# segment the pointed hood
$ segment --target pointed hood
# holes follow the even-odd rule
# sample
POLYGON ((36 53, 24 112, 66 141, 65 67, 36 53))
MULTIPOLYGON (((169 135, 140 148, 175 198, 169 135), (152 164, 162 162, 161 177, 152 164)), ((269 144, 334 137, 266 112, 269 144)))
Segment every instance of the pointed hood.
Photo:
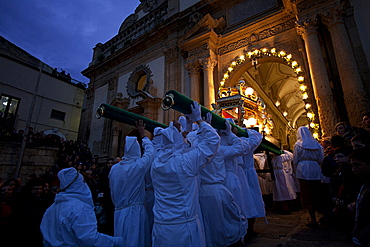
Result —
POLYGON ((296 145, 306 149, 319 149, 323 147, 313 138, 313 137, 310 130, 306 127, 302 126, 303 127, 299 127, 297 133, 297 140, 296 145))
POLYGON ((184 131, 186 129, 186 125, 187 121, 185 117, 184 116, 180 116, 178 119, 178 121, 181 125, 181 131, 184 131))
POLYGON ((156 127, 153 132, 153 143, 156 148, 157 149, 161 149, 163 146, 163 142, 162 144, 163 137, 162 132, 163 128, 161 127, 156 127))
POLYGON ((62 169, 58 174, 58 177, 60 181, 60 188, 61 188, 60 192, 56 195, 55 199, 55 203, 64 201, 68 201, 72 199, 78 199, 88 204, 93 208, 93 203, 91 191, 85 182, 83 177, 75 168, 71 167, 71 168, 62 169))
POLYGON ((165 162, 173 156, 183 152, 186 143, 185 139, 175 126, 171 126, 164 129, 161 132, 163 136, 162 139, 162 148, 159 152, 157 156, 158 158, 161 162, 165 162))
POLYGON ((140 145, 137 140, 137 137, 130 136, 126 136, 126 141, 124 149, 124 159, 137 159, 141 157, 141 149, 140 145))

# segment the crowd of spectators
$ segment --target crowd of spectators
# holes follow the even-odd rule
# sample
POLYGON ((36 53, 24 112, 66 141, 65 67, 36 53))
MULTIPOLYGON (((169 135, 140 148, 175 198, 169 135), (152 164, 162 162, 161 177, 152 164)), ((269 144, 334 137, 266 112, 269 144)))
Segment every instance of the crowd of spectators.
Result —
POLYGON ((10 142, 21 143, 25 138, 27 145, 28 146, 42 146, 59 147, 62 142, 61 138, 57 135, 53 134, 49 134, 47 135, 42 131, 37 132, 31 127, 29 127, 27 133, 25 133, 23 129, 21 129, 17 131, 13 128, 5 128, 1 130, 0 135, 0 142, 10 142))
POLYGON ((92 155, 90 148, 86 144, 71 140, 67 142, 56 135, 45 135, 42 131, 38 132, 34 132, 33 128, 29 128, 28 132, 11 130, 2 131, 0 135, 0 141, 7 142, 16 142, 21 143, 24 137, 27 145, 38 146, 49 146, 58 148, 56 163, 45 169, 42 175, 30 174, 24 182, 20 179, 12 178, 4 179, 0 179, 0 232, 4 233, 5 242, 11 241, 19 246, 25 246, 31 241, 36 244, 32 246, 43 246, 42 242, 42 238, 39 227, 43 214, 48 207, 54 202, 54 198, 60 188, 60 184, 57 174, 62 168, 73 167, 79 171, 83 176, 92 193, 96 214, 98 221, 98 227, 100 232, 113 235, 113 219, 114 207, 110 199, 108 175, 113 162, 119 162, 119 158, 111 158, 106 162, 99 164, 99 155, 92 155), (21 228, 22 232, 28 233, 26 238, 18 238, 14 235, 21 228))

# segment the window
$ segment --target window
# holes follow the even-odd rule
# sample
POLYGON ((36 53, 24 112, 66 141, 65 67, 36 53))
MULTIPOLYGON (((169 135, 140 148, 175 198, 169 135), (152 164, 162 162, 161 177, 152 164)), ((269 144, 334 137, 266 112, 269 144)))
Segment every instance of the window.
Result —
POLYGON ((4 128, 13 128, 15 123, 17 113, 20 99, 12 96, 6 95, 1 95, 0 106, 0 125, 1 129, 4 128))
POLYGON ((67 113, 56 110, 52 109, 51 115, 50 118, 51 118, 63 121, 65 120, 65 116, 66 114, 67 113))

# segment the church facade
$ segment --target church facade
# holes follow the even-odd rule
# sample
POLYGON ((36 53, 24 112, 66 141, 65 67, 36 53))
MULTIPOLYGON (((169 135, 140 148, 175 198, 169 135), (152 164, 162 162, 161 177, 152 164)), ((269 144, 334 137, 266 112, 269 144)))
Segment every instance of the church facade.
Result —
POLYGON ((136 11, 124 20, 117 34, 104 44, 98 43, 95 47, 92 61, 82 73, 90 79, 85 108, 82 116, 79 137, 88 144, 94 153, 107 157, 121 156, 125 137, 136 128, 129 125, 105 118, 97 119, 95 113, 101 103, 107 103, 165 124, 179 117, 181 113, 171 110, 163 110, 160 103, 168 90, 176 90, 226 118, 232 118, 241 126, 258 128, 266 137, 279 145, 293 146, 297 129, 301 126, 308 126, 316 138, 333 135, 335 123, 345 121, 354 126, 361 126, 362 114, 369 112, 370 70, 368 62, 370 58, 370 18, 367 14, 370 8, 366 0, 219 0, 142 0, 136 11))

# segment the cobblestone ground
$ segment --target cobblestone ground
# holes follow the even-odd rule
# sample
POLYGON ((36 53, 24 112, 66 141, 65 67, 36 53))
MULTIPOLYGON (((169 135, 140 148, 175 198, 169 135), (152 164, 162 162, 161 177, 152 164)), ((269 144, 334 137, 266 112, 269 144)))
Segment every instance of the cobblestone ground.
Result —
MULTIPOLYGON (((305 225, 309 222, 309 216, 306 210, 301 210, 298 212, 294 212, 290 215, 284 215, 276 214, 270 211, 267 211, 267 218, 268 224, 265 224, 264 219, 260 218, 256 220, 255 227, 255 231, 259 234, 244 246, 273 247, 315 247, 319 246, 338 247, 355 247, 356 245, 352 243, 344 232, 334 226, 326 227, 320 226, 317 228, 309 228, 305 225)), ((317 220, 323 215, 317 214, 317 220)))

